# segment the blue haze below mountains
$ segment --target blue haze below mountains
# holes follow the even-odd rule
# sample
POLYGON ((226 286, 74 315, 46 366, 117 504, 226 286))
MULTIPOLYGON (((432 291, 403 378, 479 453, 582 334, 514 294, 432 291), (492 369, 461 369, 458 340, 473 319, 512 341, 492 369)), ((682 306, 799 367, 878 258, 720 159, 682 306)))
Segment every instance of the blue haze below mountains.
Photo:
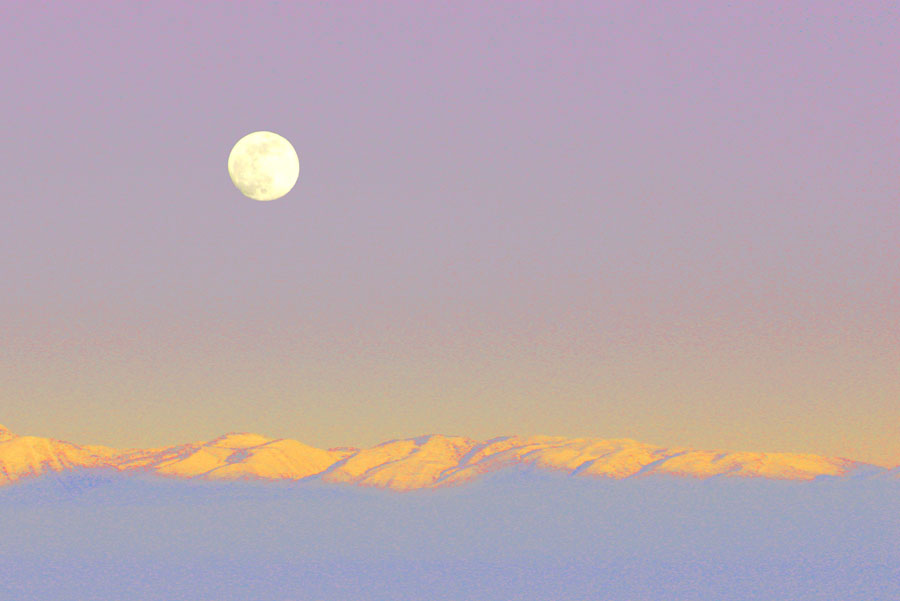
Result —
POLYGON ((821 477, 809 482, 718 477, 705 480, 660 476, 620 480, 584 479, 524 468, 499 472, 460 487, 402 493, 316 482, 197 482, 91 471, 53 474, 0 488, 0 599, 93 600, 390 600, 629 600, 892 601, 900 598, 900 481, 886 473, 837 478, 821 477))

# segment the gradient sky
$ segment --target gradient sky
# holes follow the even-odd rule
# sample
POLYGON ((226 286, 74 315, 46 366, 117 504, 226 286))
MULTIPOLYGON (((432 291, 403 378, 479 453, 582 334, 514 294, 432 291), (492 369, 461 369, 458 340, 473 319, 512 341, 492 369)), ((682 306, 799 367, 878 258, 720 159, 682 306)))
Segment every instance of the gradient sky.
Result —
POLYGON ((4 2, 0 30, 2 214, 0 229, 0 422, 20 433, 121 446, 152 446, 209 438, 234 429, 295 438, 316 446, 364 445, 430 432, 485 438, 512 433, 632 438, 660 445, 822 453, 894 465, 900 460, 900 7, 893 2, 571 3, 70 3, 4 2), (227 153, 241 136, 264 128, 291 139, 301 159, 300 180, 291 195, 265 204, 246 199, 233 187, 226 170, 227 153))

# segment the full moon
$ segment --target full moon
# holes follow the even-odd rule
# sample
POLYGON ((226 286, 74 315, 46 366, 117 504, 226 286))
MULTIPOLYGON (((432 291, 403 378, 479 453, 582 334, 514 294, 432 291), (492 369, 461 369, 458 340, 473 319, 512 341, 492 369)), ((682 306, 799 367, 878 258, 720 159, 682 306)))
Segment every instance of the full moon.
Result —
POLYGON ((266 131, 257 131, 242 137, 234 146, 228 158, 228 171, 232 181, 239 191, 249 198, 260 201, 275 200, 287 194, 294 187, 299 175, 299 162, 298 155, 289 141, 280 135, 266 131))

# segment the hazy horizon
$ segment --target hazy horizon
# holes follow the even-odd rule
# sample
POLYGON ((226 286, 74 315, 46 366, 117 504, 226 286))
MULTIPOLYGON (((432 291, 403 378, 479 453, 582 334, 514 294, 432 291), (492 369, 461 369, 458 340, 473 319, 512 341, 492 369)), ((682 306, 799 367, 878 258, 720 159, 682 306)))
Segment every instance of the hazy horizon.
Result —
MULTIPOLYGON (((240 435, 249 434, 263 437, 272 441, 283 440, 295 440, 315 448, 326 449, 355 448, 364 450, 381 446, 389 443, 419 439, 435 436, 451 438, 459 437, 473 440, 480 444, 496 439, 517 438, 527 439, 532 436, 580 440, 584 439, 602 441, 628 440, 664 449, 663 445, 657 445, 653 441, 639 440, 624 436, 616 437, 589 436, 575 437, 568 437, 564 435, 540 432, 527 435, 507 432, 479 439, 459 432, 450 433, 442 432, 423 432, 409 436, 398 437, 382 440, 366 445, 355 444, 351 441, 341 444, 325 446, 317 446, 291 436, 276 437, 268 435, 264 432, 253 432, 246 430, 233 430, 220 433, 207 439, 171 440, 163 444, 150 445, 142 447, 134 444, 110 445, 102 441, 92 440, 63 440, 48 433, 21 432, 0 423, 0 434, 5 429, 14 435, 44 438, 82 445, 101 445, 122 450, 129 449, 140 449, 165 448, 184 444, 207 443, 213 440, 231 435, 240 435)), ((804 454, 804 451, 777 449, 723 448, 699 448, 692 445, 670 445, 674 448, 689 448, 700 452, 719 451, 742 453, 763 453, 767 454, 790 453, 804 454)), ((900 464, 892 464, 863 461, 855 457, 832 456, 837 459, 846 459, 890 469, 900 467, 900 464)))

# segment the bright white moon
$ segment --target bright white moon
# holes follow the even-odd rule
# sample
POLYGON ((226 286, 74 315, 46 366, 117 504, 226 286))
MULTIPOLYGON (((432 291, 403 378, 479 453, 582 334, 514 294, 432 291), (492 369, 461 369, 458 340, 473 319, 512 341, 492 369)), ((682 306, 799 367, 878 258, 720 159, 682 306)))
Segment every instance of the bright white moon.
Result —
POLYGON ((257 131, 244 136, 235 144, 228 158, 228 170, 233 183, 245 196, 260 201, 275 200, 285 195, 294 187, 299 175, 299 160, 296 152, 288 140, 276 133, 265 131, 257 131))

